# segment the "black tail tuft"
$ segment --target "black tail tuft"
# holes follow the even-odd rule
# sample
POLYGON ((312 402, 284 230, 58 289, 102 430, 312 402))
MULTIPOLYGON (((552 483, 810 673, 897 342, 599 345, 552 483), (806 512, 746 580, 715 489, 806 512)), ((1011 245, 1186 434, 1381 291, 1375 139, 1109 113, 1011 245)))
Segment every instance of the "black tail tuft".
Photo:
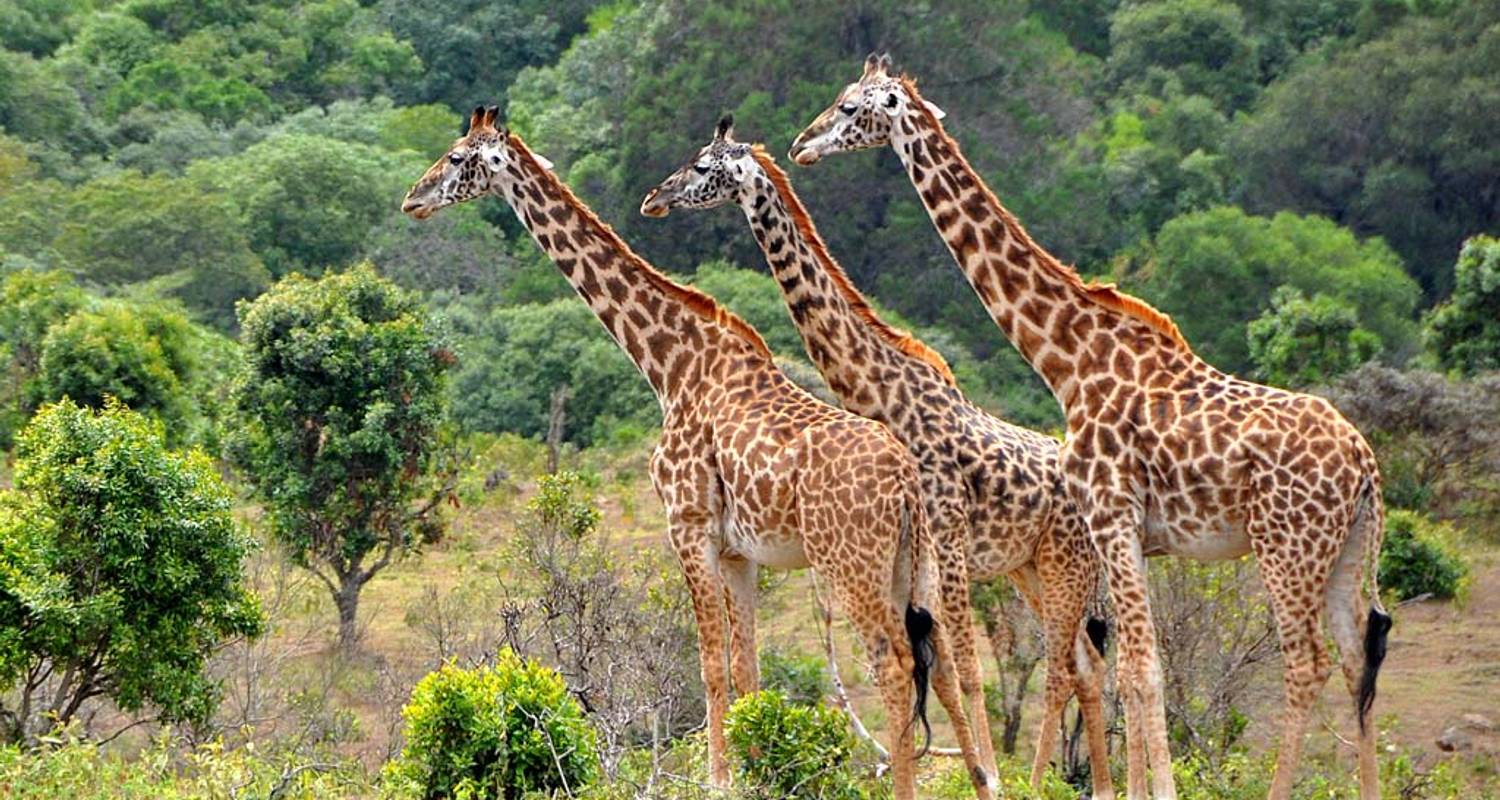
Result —
POLYGON ((905 623, 914 659, 912 675, 915 691, 913 722, 920 720, 925 732, 925 740, 921 751, 914 756, 919 759, 929 751, 931 739, 931 728, 926 709, 930 673, 935 661, 935 652, 931 637, 935 624, 931 613, 926 609, 909 604, 905 613, 905 623))
POLYGON ((1387 637, 1392 625, 1391 617, 1377 609, 1372 608, 1369 613, 1364 645, 1364 665, 1360 681, 1357 704, 1357 712, 1360 729, 1363 734, 1367 724, 1367 717, 1375 699, 1377 677, 1387 651, 1387 637))
POLYGON ((1095 650, 1102 656, 1105 654, 1109 632, 1108 622, 1102 618, 1091 617, 1086 620, 1085 630, 1090 641, 1095 650))

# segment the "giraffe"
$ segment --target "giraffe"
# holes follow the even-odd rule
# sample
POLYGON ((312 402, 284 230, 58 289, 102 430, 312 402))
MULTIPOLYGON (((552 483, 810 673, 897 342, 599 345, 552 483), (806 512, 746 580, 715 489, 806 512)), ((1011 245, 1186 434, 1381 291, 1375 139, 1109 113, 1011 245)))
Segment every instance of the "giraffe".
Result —
MULTIPOLYGON (((422 220, 446 206, 493 194, 509 203, 522 223, 650 384, 663 410, 662 434, 650 460, 650 474, 668 515, 668 537, 689 587, 699 632, 701 666, 707 697, 711 781, 722 788, 729 784, 723 724, 731 679, 741 695, 758 689, 755 641, 755 591, 758 566, 787 569, 810 566, 824 576, 867 647, 892 728, 890 749, 896 798, 914 798, 914 722, 926 724, 925 699, 929 676, 945 706, 962 710, 945 628, 926 611, 935 592, 935 557, 913 458, 885 426, 820 402, 795 385, 774 366, 767 346, 754 329, 699 291, 672 281, 637 255, 581 202, 517 136, 495 126, 496 107, 475 108, 466 133, 411 187, 401 209, 422 220), (729 644, 726 664, 726 611, 729 644)), ((967 725, 960 712, 953 723, 979 798, 992 797, 967 725)))
POLYGON ((640 212, 658 218, 675 208, 708 209, 735 202, 742 209, 776 279, 807 352, 845 408, 886 424, 918 459, 939 559, 941 606, 984 767, 993 768, 994 760, 969 597, 969 582, 1008 574, 1043 624, 1050 656, 1032 780, 1038 786, 1052 756, 1066 701, 1076 691, 1088 731, 1095 799, 1113 797, 1102 703, 1103 661, 1080 624, 1098 576, 1098 562, 1077 506, 1066 499, 1056 439, 1003 422, 967 401, 942 356, 914 337, 887 324, 873 310, 828 251, 784 171, 762 147, 735 141, 730 116, 717 124, 712 140, 645 197, 640 212))
POLYGON ((1276 618, 1284 665, 1284 715, 1271 799, 1289 797, 1310 709, 1331 671, 1321 614, 1336 644, 1358 725, 1358 763, 1362 800, 1378 798, 1375 738, 1369 719, 1391 619, 1380 604, 1375 573, 1384 520, 1379 469, 1365 439, 1333 406, 1321 398, 1254 384, 1220 372, 1196 356, 1169 317, 1111 286, 1087 282, 1036 244, 993 194, 941 126, 942 111, 922 98, 911 78, 889 75, 889 58, 870 56, 861 77, 799 135, 790 150, 793 160, 808 166, 828 154, 890 144, 900 159, 938 231, 997 326, 1047 384, 1065 413, 1068 435, 1061 460, 1071 493, 1086 512, 1091 536, 1104 564, 1120 632, 1119 679, 1126 715, 1128 797, 1146 797, 1148 760, 1152 793, 1159 798, 1175 798, 1144 558, 1164 553, 1216 560, 1254 553, 1276 618))

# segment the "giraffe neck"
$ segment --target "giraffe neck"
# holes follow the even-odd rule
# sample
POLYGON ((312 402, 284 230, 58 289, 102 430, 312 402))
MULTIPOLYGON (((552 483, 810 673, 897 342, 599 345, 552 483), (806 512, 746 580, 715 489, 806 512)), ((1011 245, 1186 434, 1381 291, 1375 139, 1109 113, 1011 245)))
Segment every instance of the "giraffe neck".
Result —
POLYGON ((1138 299, 1119 293, 1110 285, 1086 284, 1073 269, 1064 265, 1032 240, 1016 218, 999 202, 907 80, 908 110, 893 122, 891 142, 932 221, 993 320, 1029 364, 1037 371, 1066 411, 1076 398, 1080 378, 1109 367, 1119 350, 1136 357, 1160 349, 1172 350, 1174 364, 1193 357, 1190 349, 1170 319, 1138 299))
POLYGON ((951 371, 941 356, 913 337, 881 321, 830 254, 784 172, 759 145, 752 152, 760 170, 753 175, 751 188, 741 194, 740 205, 778 283, 807 353, 846 408, 861 415, 887 421, 902 416, 892 404, 901 402, 897 384, 908 384, 908 388, 924 396, 955 386, 951 371))
POLYGON ((542 167, 517 136, 509 135, 509 143, 515 156, 497 192, 510 204, 523 225, 649 382, 665 410, 677 397, 694 397, 699 383, 720 360, 749 358, 770 363, 770 352, 755 330, 698 290, 671 281, 635 253, 549 170, 542 167))

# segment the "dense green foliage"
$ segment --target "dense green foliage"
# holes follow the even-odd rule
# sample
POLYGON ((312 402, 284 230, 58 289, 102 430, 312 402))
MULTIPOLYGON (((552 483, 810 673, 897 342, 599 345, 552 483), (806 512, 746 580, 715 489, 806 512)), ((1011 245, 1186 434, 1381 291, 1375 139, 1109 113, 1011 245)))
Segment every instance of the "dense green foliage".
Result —
POLYGON ((1272 308, 1247 326, 1249 341, 1249 359, 1255 367, 1255 377, 1273 385, 1295 387, 1319 385, 1369 360, 1379 352, 1381 342, 1378 336, 1359 326, 1357 311, 1322 293, 1309 299, 1293 287, 1283 285, 1272 295, 1272 308))
POLYGON ((1324 219, 1283 213, 1269 219, 1249 216, 1235 207, 1221 207, 1178 217, 1164 225, 1151 246, 1147 274, 1139 286, 1143 295, 1174 316, 1194 347, 1207 361, 1231 372, 1247 374, 1252 370, 1246 324, 1272 306, 1276 288, 1287 285, 1310 295, 1324 294, 1353 308, 1358 324, 1376 335, 1383 348, 1402 360, 1414 352, 1418 338, 1412 315, 1418 299, 1417 285, 1402 273, 1400 261, 1380 240, 1357 241, 1349 232, 1324 219))
POLYGON ((737 761, 740 778, 746 782, 748 795, 757 798, 806 797, 827 800, 855 800, 869 796, 855 778, 851 760, 856 748, 856 741, 844 713, 828 705, 794 703, 773 689, 742 696, 733 703, 726 718, 726 735, 731 755, 737 761))
POLYGON ((1455 268, 1455 287, 1450 301, 1434 309, 1427 319, 1430 346, 1441 365, 1468 375, 1500 369, 1500 240, 1490 236, 1476 236, 1465 243, 1455 268))
POLYGON ((396 796, 490 800, 519 797, 528 792, 576 792, 594 780, 598 768, 594 734, 580 706, 556 672, 505 649, 499 653, 493 665, 464 669, 450 663, 419 681, 403 713, 405 720, 405 746, 400 756, 387 767, 386 774, 396 796))
POLYGON ((43 408, 18 438, 15 489, 0 508, 0 682, 17 692, 19 707, 4 709, 9 725, 4 735, 13 741, 42 733, 32 715, 47 713, 66 723, 88 699, 105 694, 126 711, 152 705, 167 719, 205 720, 217 703, 217 684, 203 672, 206 658, 227 638, 258 634, 263 622, 257 602, 243 584, 241 561, 252 545, 231 516, 231 493, 203 453, 168 451, 159 426, 113 402, 99 413, 67 401, 43 408), (67 675, 49 699, 35 696, 47 671, 67 675))
POLYGON ((1379 582, 1381 589, 1402 600, 1428 595, 1437 599, 1450 599, 1459 593, 1468 572, 1467 563, 1454 551, 1450 540, 1452 531, 1416 512, 1393 510, 1388 517, 1380 559, 1379 582))
POLYGON ((281 281, 270 292, 240 309, 244 363, 232 390, 237 425, 232 450, 264 504, 268 529, 297 562, 313 570, 332 592, 340 613, 340 642, 353 646, 358 593, 365 583, 396 556, 440 530, 435 507, 449 489, 430 484, 438 459, 437 434, 446 412, 446 375, 455 361, 446 334, 416 298, 363 266, 316 281, 295 275, 281 281))

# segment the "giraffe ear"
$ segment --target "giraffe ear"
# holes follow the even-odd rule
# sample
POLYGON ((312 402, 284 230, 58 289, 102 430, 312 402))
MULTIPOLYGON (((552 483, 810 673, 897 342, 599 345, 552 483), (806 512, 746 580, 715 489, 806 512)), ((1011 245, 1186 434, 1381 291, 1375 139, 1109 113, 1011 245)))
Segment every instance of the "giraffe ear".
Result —
POLYGON ((533 152, 532 155, 537 164, 547 171, 555 171, 555 164, 545 157, 537 153, 533 152))
POLYGON ((935 119, 940 120, 944 119, 946 116, 946 112, 930 101, 924 99, 923 102, 924 106, 932 113, 935 119))
POLYGON ((732 137, 734 121, 732 114, 726 114, 718 121, 714 136, 714 141, 727 141, 732 137))

